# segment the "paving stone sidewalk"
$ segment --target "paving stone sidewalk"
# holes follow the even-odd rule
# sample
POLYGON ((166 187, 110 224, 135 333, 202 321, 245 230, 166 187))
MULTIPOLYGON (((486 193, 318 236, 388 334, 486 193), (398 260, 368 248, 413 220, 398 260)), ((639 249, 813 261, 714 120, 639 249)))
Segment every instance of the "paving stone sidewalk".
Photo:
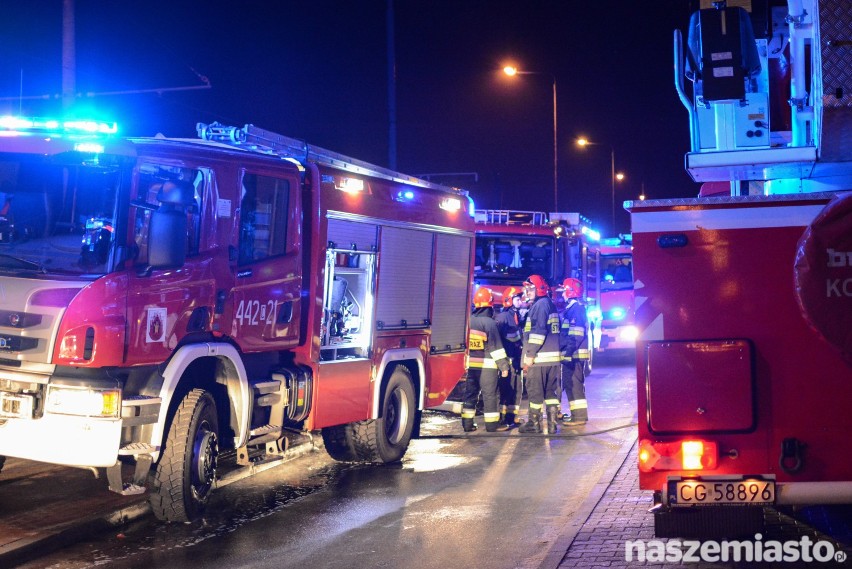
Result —
POLYGON ((852 551, 849 526, 843 512, 838 516, 829 509, 814 509, 817 514, 804 509, 791 518, 791 513, 766 508, 764 512, 765 523, 764 540, 797 540, 806 534, 813 540, 827 540, 832 542, 837 550, 842 549, 847 558, 841 563, 741 562, 717 563, 704 562, 684 563, 625 560, 625 543, 629 540, 655 540, 653 517, 648 511, 653 501, 651 492, 638 490, 637 445, 635 441, 632 448, 607 489, 577 533, 559 564, 559 569, 577 569, 635 567, 670 569, 674 567, 688 567, 694 569, 776 568, 793 569, 808 567, 832 568, 837 567, 852 568, 852 551), (836 540, 827 536, 819 530, 821 518, 827 517, 826 510, 834 520, 828 526, 836 540))

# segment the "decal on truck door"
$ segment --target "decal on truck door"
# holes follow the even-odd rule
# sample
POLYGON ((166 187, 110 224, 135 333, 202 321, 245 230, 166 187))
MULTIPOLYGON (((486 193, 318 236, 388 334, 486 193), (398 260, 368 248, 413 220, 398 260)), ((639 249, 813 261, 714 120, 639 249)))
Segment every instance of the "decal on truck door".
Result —
POLYGON ((150 307, 147 312, 146 342, 151 343, 161 343, 165 341, 166 335, 167 309, 159 307, 150 307))

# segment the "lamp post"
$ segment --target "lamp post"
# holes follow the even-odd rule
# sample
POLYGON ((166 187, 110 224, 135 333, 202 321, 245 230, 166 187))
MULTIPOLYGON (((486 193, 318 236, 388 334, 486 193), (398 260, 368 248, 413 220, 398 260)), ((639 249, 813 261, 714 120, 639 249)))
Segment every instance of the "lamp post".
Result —
POLYGON ((549 75, 552 79, 553 119, 553 184, 554 212, 558 212, 558 158, 557 115, 557 87, 555 75, 549 73, 519 70, 516 66, 504 66, 503 71, 507 76, 524 75, 549 75))
MULTIPOLYGON (((615 154, 614 149, 610 144, 611 156, 611 170, 610 174, 611 182, 611 230, 616 234, 615 221, 615 187, 616 181, 621 181, 625 177, 623 173, 616 173, 615 166, 615 154)), ((585 138, 581 138, 576 139, 576 144, 581 147, 585 147, 591 145, 601 145, 601 143, 592 142, 585 138)))

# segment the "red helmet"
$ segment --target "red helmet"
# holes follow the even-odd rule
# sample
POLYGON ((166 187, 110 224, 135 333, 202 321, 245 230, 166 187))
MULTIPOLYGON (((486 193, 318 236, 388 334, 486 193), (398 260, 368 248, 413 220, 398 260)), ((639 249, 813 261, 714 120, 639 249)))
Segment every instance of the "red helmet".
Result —
POLYGON ((546 296, 549 294, 550 288, 546 280, 541 275, 533 274, 524 283, 524 291, 526 299, 532 301, 537 297, 546 296))
POLYGON ((484 287, 480 287, 476 292, 474 296, 473 302, 475 308, 483 308, 492 307, 493 303, 493 295, 491 290, 484 287))
POLYGON ((503 299, 502 303, 504 307, 508 308, 513 306, 513 301, 514 297, 519 296, 523 296, 523 291, 519 288, 512 286, 508 286, 505 290, 503 294, 503 299))
POLYGON ((580 280, 568 277, 562 283, 563 293, 564 299, 582 298, 583 294, 583 286, 580 280))

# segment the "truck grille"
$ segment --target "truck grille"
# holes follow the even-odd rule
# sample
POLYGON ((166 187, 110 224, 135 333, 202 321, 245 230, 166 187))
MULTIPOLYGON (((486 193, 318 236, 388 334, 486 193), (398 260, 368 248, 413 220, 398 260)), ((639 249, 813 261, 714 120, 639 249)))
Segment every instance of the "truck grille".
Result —
MULTIPOLYGON (((0 300, 0 367, 28 368, 27 364, 50 364, 60 322, 65 310, 65 306, 31 305, 31 301, 38 292, 58 288, 83 288, 87 283, 54 282, 41 280, 12 277, 4 277, 2 290, 3 294, 0 300)), ((32 369, 38 373, 44 370, 32 369)))

